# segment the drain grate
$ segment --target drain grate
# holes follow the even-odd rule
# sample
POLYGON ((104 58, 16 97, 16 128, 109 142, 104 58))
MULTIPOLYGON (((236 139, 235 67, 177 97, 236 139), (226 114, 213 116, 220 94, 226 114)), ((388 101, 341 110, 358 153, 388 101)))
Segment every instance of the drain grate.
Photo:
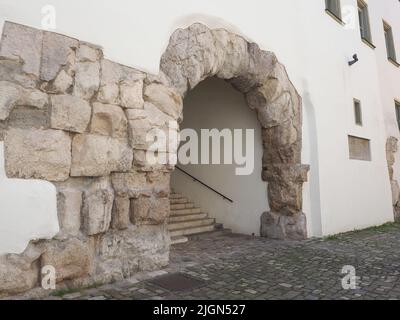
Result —
POLYGON ((149 282, 162 288, 171 291, 186 291, 194 289, 203 286, 205 282, 191 277, 187 275, 180 273, 176 273, 170 274, 165 275, 149 280, 149 282))

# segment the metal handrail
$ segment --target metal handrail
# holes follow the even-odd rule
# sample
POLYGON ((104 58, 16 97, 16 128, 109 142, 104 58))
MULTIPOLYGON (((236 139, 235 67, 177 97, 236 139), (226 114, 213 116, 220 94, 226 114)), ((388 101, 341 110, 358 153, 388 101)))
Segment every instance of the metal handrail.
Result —
POLYGON ((234 203, 234 201, 216 190, 200 180, 192 175, 181 168, 177 166, 176 165, 176 169, 177 169, 191 178, 195 181, 199 183, 215 193, 219 195, 224 199, 232 203, 234 203))

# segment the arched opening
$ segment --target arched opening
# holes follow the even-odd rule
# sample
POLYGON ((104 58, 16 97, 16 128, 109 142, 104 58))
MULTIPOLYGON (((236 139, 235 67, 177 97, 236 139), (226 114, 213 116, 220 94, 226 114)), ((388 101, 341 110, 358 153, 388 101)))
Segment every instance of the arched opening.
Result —
MULTIPOLYGON (((236 233, 259 236, 261 213, 269 211, 267 196, 267 183, 261 179, 263 149, 262 132, 255 112, 249 109, 244 96, 225 81, 214 77, 206 80, 201 83, 185 97, 183 108, 183 121, 181 125, 181 133, 192 129, 198 138, 193 145, 196 149, 197 159, 196 163, 184 164, 178 162, 178 169, 174 171, 171 177, 171 187, 174 192, 183 196, 187 199, 187 203, 193 203, 201 210, 199 214, 191 214, 186 217, 186 226, 182 221, 172 226, 178 229, 180 225, 188 231, 198 225, 207 226, 215 222, 236 233), (214 139, 207 136, 211 129, 215 131, 214 139), (217 150, 213 150, 213 143, 217 144, 217 150), (237 173, 237 168, 242 168, 242 172, 237 173), (237 158, 235 153, 240 153, 241 157, 237 158), (200 147, 210 144, 210 148, 200 147), (220 163, 214 162, 219 158, 220 163), (189 174, 199 180, 191 178, 189 174)), ((199 228, 194 232, 200 232, 208 228, 199 228)))
MULTIPOLYGON (((307 237, 306 217, 302 210, 302 187, 307 178, 309 166, 301 164, 302 130, 302 114, 301 99, 289 78, 283 65, 280 64, 273 53, 261 50, 257 44, 248 42, 243 38, 223 29, 211 30, 201 24, 195 24, 186 29, 179 29, 171 37, 169 45, 161 60, 161 75, 165 76, 170 86, 179 94, 184 97, 201 82, 208 78, 216 77, 226 80, 236 89, 244 95, 249 107, 256 112, 258 121, 261 128, 263 145, 262 172, 262 179, 268 183, 268 201, 270 210, 261 214, 260 236, 282 239, 303 239, 307 237)), ((260 199, 261 203, 266 199, 260 199)))

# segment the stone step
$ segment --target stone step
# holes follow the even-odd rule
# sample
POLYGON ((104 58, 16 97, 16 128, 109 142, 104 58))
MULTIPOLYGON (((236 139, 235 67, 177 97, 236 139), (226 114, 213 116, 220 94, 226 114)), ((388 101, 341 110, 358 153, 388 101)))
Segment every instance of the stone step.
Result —
POLYGON ((198 220, 208 218, 208 214, 206 213, 200 213, 196 214, 180 215, 174 216, 170 216, 169 221, 169 223, 180 222, 194 220, 198 220))
POLYGON ((189 202, 187 198, 184 197, 180 198, 170 199, 170 203, 171 205, 178 204, 185 204, 189 202))
POLYGON ((188 242, 188 238, 185 236, 174 236, 176 237, 171 237, 171 245, 174 245, 188 242))
POLYGON ((191 203, 187 202, 189 203, 179 204, 172 204, 170 207, 171 211, 172 210, 189 209, 194 208, 194 203, 191 203))
POLYGON ((224 235, 232 234, 232 230, 228 229, 217 229, 207 232, 205 232, 194 234, 187 235, 188 240, 200 240, 205 238, 209 238, 211 236, 216 237, 224 235))
POLYGON ((175 237, 182 236, 197 234, 201 233, 210 232, 214 230, 214 226, 212 223, 211 225, 196 227, 192 228, 188 228, 172 230, 170 232, 171 237, 175 237))
POLYGON ((193 214, 197 214, 201 213, 201 208, 192 208, 190 209, 183 209, 173 210, 171 209, 170 217, 175 216, 186 215, 193 214))
POLYGON ((168 230, 174 230, 186 228, 192 228, 197 227, 210 225, 214 225, 215 223, 215 219, 209 218, 205 218, 207 219, 192 220, 179 222, 171 223, 168 224, 168 230))
POLYGON ((180 194, 176 193, 172 193, 171 195, 170 193, 170 199, 179 199, 184 197, 180 194))

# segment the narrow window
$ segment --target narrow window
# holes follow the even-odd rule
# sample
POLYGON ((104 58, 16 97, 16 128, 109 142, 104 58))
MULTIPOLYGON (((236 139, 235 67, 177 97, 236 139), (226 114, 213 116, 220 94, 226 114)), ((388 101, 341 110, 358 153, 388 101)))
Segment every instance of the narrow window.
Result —
POLYGON ((362 0, 358 0, 358 8, 359 22, 360 26, 361 38, 366 41, 370 44, 372 44, 372 39, 370 25, 368 8, 367 4, 363 1, 362 0))
POLYGON ((342 20, 341 7, 340 0, 325 0, 326 4, 326 11, 333 15, 339 20, 341 21, 342 20))
POLYGON ((397 64, 397 61, 395 48, 393 35, 393 31, 390 25, 385 22, 384 23, 384 29, 386 45, 388 59, 397 64))
POLYGON ((395 107, 396 115, 397 123, 400 131, 400 102, 396 101, 395 102, 395 107))
POLYGON ((360 101, 355 99, 354 102, 354 109, 355 121, 356 125, 362 126, 363 125, 362 114, 361 103, 360 101))

